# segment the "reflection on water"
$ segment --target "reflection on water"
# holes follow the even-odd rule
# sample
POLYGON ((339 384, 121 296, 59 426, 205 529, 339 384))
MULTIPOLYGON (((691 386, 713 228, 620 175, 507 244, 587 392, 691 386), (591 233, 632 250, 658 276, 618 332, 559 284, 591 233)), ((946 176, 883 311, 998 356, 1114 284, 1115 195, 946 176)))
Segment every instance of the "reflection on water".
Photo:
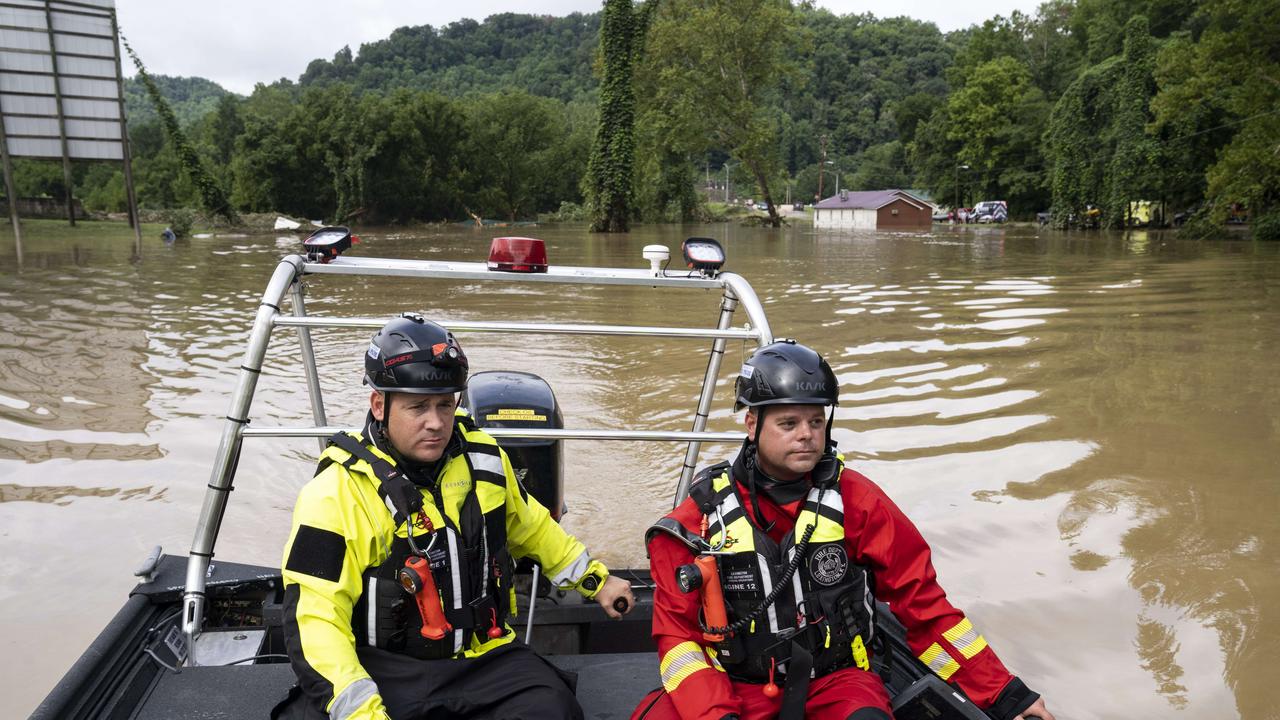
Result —
MULTIPOLYGON (((726 244, 730 267, 753 281, 778 336, 793 336, 827 353, 843 386, 835 436, 850 462, 884 486, 930 538, 943 583, 1010 665, 1046 696, 1060 717, 1274 718, 1273 661, 1280 653, 1280 393, 1274 382, 1280 333, 1280 247, 1239 243, 1189 244, 1158 233, 1070 235, 1014 228, 940 228, 930 233, 848 235, 718 227, 645 228, 624 238, 593 237, 576 228, 540 229, 554 263, 641 266, 640 247, 658 241, 674 248, 685 235, 709 235, 726 244)), ((117 608, 131 585, 129 572, 153 543, 186 552, 257 297, 276 259, 293 248, 296 238, 248 237, 150 247, 131 265, 128 243, 65 241, 27 248, 22 271, 0 255, 0 563, 8 659, 0 705, 6 715, 29 712, 117 608), (70 561, 85 575, 75 598, 38 590, 62 585, 70 561), (55 648, 41 641, 55 631, 67 640, 55 648)), ((469 335, 461 338, 476 369, 526 368, 544 375, 555 389, 569 426, 687 428, 705 364, 704 346, 676 339, 469 335)), ((387 316, 409 309, 439 318, 713 326, 718 297, 635 288, 512 286, 496 291, 468 281, 426 286, 400 278, 363 280, 334 276, 310 280, 311 314, 387 316)), ((643 563, 643 528, 667 507, 683 453, 669 445, 568 442, 568 527, 614 565, 643 563)), ((311 474, 315 441, 262 440, 247 446, 219 545, 219 558, 276 565, 296 490, 311 474)), ((314 332, 331 424, 358 424, 367 398, 359 383, 364 332, 314 332)), ((308 422, 296 337, 284 332, 260 382, 251 415, 263 425, 308 422)), ((365 232, 359 254, 423 258, 483 257, 489 236, 468 230, 365 232)), ((712 430, 738 428, 729 400, 734 372, 750 348, 730 345, 711 417, 712 430)), ((704 447, 704 463, 734 453, 735 447, 704 447)))

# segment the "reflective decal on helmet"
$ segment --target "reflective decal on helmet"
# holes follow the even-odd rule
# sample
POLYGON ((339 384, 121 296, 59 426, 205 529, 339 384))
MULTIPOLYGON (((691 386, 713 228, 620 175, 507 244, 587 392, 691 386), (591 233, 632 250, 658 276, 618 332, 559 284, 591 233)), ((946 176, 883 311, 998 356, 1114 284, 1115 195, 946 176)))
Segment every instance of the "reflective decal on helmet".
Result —
POLYGON ((380 350, 377 345, 371 343, 368 349, 367 353, 370 358, 374 359, 378 359, 380 356, 380 350))

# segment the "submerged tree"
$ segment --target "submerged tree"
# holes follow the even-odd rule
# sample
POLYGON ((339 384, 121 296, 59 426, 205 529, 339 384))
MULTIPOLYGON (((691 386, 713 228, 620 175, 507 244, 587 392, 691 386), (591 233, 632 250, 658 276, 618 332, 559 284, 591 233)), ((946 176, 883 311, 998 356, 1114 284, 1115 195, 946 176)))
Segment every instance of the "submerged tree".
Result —
POLYGON ((1056 225, 1065 226, 1071 216, 1082 217, 1090 205, 1100 208, 1102 225, 1115 228, 1127 223, 1130 203, 1160 193, 1156 168, 1160 165, 1159 146, 1149 133, 1150 105, 1154 90, 1154 47, 1145 17, 1137 16, 1128 23, 1122 52, 1086 69, 1070 86, 1054 108, 1047 133, 1049 158, 1052 162, 1053 213, 1056 225))
POLYGON ((656 0, 645 2, 637 10, 631 0, 605 0, 600 35, 602 70, 597 134, 587 168, 585 194, 591 217, 591 230, 595 232, 627 232, 633 213, 633 199, 635 112, 634 65, 642 49, 649 15, 656 0))
POLYGON ((1151 98, 1155 95, 1154 70, 1155 46, 1149 33, 1147 18, 1137 15, 1128 22, 1124 39, 1123 62, 1115 92, 1112 131, 1114 150, 1107 171, 1107 184, 1103 215, 1109 227, 1119 227, 1128 224, 1130 203, 1136 200, 1149 199, 1155 184, 1159 147, 1146 130, 1151 117, 1149 109, 1151 98))
POLYGON ((1190 159, 1188 170, 1201 169, 1209 215, 1215 223, 1225 220, 1235 204, 1243 207, 1255 221, 1266 216, 1269 221, 1255 224, 1255 232, 1266 236, 1262 229, 1280 226, 1280 113, 1280 45, 1277 40, 1280 9, 1274 2, 1242 3, 1229 0, 1205 0, 1197 4, 1194 23, 1202 31, 1176 37, 1159 54, 1158 72, 1160 90, 1153 103, 1158 127, 1176 129, 1171 156, 1190 159))
POLYGON ((690 150, 723 149, 748 168, 769 208, 771 226, 781 225, 771 191, 771 181, 781 171, 777 108, 767 100, 790 70, 784 54, 794 35, 796 16, 787 0, 722 0, 710 3, 691 0, 664 0, 656 13, 645 58, 647 72, 654 77, 654 111, 665 116, 673 134, 685 138, 701 138, 705 147, 690 150))

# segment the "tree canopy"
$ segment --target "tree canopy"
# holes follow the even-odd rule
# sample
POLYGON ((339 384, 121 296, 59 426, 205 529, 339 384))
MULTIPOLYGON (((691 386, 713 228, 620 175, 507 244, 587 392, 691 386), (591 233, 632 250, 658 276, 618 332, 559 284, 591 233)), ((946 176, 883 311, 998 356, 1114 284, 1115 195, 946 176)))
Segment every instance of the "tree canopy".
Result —
MULTIPOLYGON (((842 188, 858 190, 900 186, 920 188, 946 203, 1006 199, 1015 217, 1051 208, 1062 223, 1093 205, 1107 225, 1124 225, 1133 200, 1163 201, 1169 213, 1198 209, 1207 228, 1231 216, 1280 217, 1280 5, 1232 0, 1048 0, 1031 13, 1014 12, 950 34, 919 20, 840 14, 787 0, 609 0, 601 13, 550 17, 507 13, 443 26, 401 27, 385 39, 312 62, 298 79, 260 84, 245 98, 199 78, 150 78, 170 109, 171 123, 145 95, 145 80, 129 80, 127 108, 140 200, 145 208, 200 204, 210 186, 183 173, 197 159, 214 183, 228 191, 232 209, 378 222, 434 221, 469 217, 521 218, 585 205, 598 229, 625 229, 631 221, 687 220, 731 193, 773 202, 785 194, 804 200, 842 188), (171 141, 175 127, 187 138, 188 150, 171 141)), ((123 206, 122 180, 113 168, 76 164, 76 192, 93 209, 118 210, 123 206)), ((58 194, 62 180, 35 161, 23 161, 16 171, 20 192, 58 194)))

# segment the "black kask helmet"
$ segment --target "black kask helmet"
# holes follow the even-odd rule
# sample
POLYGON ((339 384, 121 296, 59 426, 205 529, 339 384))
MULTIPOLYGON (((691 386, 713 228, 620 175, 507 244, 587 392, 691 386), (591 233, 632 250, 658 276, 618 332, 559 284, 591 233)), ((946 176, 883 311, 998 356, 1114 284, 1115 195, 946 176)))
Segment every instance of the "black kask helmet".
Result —
POLYGON ((375 334, 365 355, 365 383, 375 390, 416 394, 438 394, 457 393, 465 390, 468 373, 468 360, 451 332, 436 323, 425 320, 419 316, 406 313, 401 317, 393 319, 375 334))
POLYGON ((736 382, 736 396, 735 409, 784 404, 797 404, 831 406, 838 404, 839 391, 837 379, 828 363, 815 351, 792 340, 783 340, 758 349, 743 365, 736 382))

